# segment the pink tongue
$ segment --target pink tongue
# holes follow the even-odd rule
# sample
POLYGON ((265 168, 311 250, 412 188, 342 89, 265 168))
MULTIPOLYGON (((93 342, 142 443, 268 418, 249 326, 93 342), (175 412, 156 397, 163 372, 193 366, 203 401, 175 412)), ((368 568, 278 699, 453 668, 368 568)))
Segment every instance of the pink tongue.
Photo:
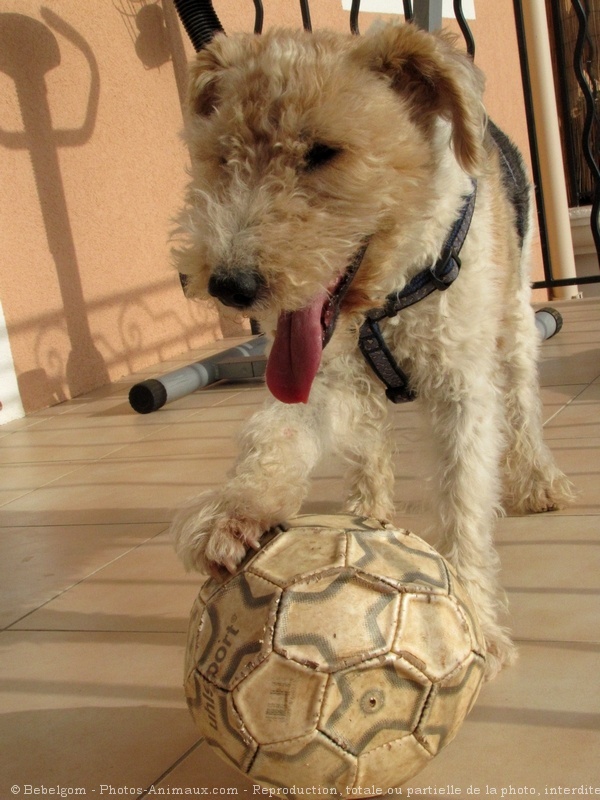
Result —
POLYGON ((280 401, 286 403, 307 403, 313 381, 320 364, 322 352, 322 337, 321 316, 324 303, 328 295, 323 292, 313 299, 310 305, 298 311, 280 314, 276 332, 266 369, 266 382, 271 393, 280 401))

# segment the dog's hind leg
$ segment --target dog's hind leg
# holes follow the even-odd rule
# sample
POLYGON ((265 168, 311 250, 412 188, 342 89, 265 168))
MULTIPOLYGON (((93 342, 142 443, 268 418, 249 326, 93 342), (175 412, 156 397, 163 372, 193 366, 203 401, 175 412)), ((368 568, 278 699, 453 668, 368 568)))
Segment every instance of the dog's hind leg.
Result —
POLYGON ((542 435, 542 414, 537 371, 537 357, 539 345, 539 334, 536 328, 534 314, 530 304, 528 290, 521 290, 506 312, 500 349, 500 355, 505 383, 504 399, 507 446, 504 461, 507 506, 514 510, 524 512, 539 512, 556 510, 569 505, 574 499, 573 486, 556 465, 542 435))

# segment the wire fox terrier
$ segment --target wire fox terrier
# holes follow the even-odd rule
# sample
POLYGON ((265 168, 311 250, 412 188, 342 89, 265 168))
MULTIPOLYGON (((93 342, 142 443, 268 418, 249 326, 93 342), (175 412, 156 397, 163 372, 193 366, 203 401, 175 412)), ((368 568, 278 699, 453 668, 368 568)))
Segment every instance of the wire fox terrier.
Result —
POLYGON ((540 512, 564 507, 572 498, 571 486, 543 443, 536 361, 539 339, 530 302, 531 193, 520 155, 504 134, 488 120, 482 103, 483 76, 447 34, 432 35, 409 25, 390 25, 364 38, 328 32, 271 31, 262 35, 217 36, 191 63, 186 133, 191 155, 191 180, 178 226, 183 242, 174 252, 190 297, 214 297, 224 306, 254 318, 274 337, 265 375, 273 399, 252 417, 241 435, 241 452, 228 481, 220 490, 197 496, 173 521, 178 551, 188 569, 234 571, 249 548, 257 548, 262 533, 298 513, 308 490, 310 472, 326 449, 340 453, 349 465, 348 509, 355 514, 389 520, 394 513, 391 435, 386 419, 389 400, 418 398, 434 442, 436 462, 435 525, 439 548, 459 572, 477 606, 489 653, 488 678, 514 659, 514 647, 499 618, 505 603, 497 578, 500 563, 491 538, 502 498, 513 510, 540 512))

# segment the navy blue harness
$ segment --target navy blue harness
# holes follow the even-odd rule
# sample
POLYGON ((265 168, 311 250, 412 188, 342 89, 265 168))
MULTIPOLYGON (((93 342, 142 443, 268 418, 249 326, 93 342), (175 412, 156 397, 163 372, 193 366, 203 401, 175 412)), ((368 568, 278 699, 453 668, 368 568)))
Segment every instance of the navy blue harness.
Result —
POLYGON ((384 306, 366 311, 365 320, 360 328, 358 345, 363 355, 377 376, 386 387, 386 395, 391 402, 400 403, 414 400, 416 395, 409 385, 409 378, 397 363, 386 343, 379 324, 383 320, 396 316, 399 312, 423 299, 436 290, 445 291, 459 275, 461 264, 459 254, 468 233, 475 206, 477 184, 472 179, 472 192, 465 199, 464 205, 445 242, 440 258, 413 277, 401 291, 388 295, 384 306))

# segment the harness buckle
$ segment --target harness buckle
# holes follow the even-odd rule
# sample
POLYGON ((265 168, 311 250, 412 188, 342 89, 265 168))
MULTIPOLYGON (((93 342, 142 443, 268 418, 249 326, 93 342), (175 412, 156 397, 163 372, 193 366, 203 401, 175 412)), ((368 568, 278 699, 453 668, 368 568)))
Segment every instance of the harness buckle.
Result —
POLYGON ((458 254, 454 248, 450 248, 431 266, 429 271, 432 281, 438 290, 445 291, 451 285, 458 275, 461 265, 461 261, 458 254))
POLYGON ((397 387, 388 387, 385 392, 387 399, 393 403, 397 404, 414 401, 417 396, 416 392, 409 388, 408 385, 397 387))

